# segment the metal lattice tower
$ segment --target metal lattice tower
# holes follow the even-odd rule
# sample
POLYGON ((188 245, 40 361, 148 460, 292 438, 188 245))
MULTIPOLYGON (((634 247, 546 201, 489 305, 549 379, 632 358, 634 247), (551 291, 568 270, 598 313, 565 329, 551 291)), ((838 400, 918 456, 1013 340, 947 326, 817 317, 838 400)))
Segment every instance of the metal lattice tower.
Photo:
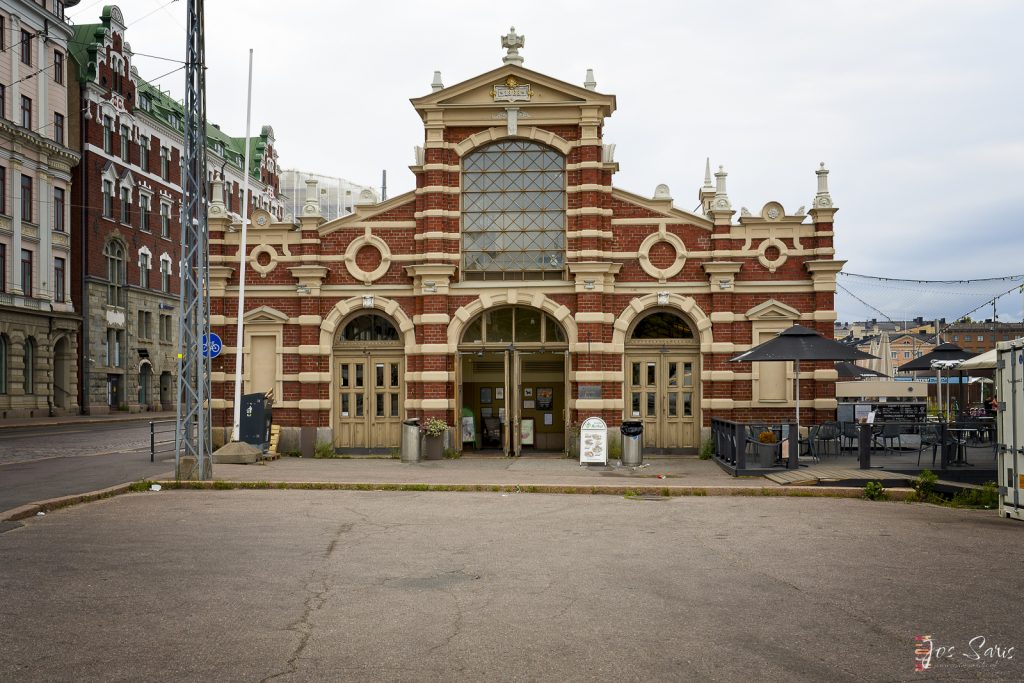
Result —
POLYGON ((207 275, 209 248, 207 226, 207 185, 204 24, 203 0, 187 0, 186 79, 184 133, 183 193, 181 217, 180 307, 178 361, 178 392, 176 434, 176 475, 180 478, 210 479, 212 475, 212 452, 210 394, 210 360, 203 352, 203 342, 209 331, 210 308, 207 275))

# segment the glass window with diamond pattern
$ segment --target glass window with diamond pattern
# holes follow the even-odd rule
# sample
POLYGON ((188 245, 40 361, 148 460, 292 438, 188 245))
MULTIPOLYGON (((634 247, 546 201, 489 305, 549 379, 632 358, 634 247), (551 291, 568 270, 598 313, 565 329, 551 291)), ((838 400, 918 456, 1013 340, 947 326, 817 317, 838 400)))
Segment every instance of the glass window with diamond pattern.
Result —
POLYGON ((463 162, 462 189, 462 232, 465 279, 561 279, 564 266, 565 232, 565 159, 557 151, 535 143, 517 140, 508 140, 487 145, 467 155, 463 162))

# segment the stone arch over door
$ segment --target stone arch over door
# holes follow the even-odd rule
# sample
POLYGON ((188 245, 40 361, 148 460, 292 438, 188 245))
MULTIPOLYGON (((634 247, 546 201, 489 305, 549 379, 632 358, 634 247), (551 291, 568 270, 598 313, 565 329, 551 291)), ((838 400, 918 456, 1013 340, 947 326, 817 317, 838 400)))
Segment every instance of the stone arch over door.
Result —
POLYGON ((699 340, 701 353, 708 353, 712 351, 713 337, 711 320, 695 302, 692 298, 670 293, 666 297, 658 294, 650 294, 634 298, 619 315, 613 326, 613 343, 617 348, 624 347, 628 341, 627 333, 635 321, 648 310, 657 308, 678 310, 692 321, 699 340))
MULTIPOLYGON (((705 355, 712 352, 713 344, 712 324, 710 319, 692 298, 672 293, 654 293, 634 298, 619 315, 613 326, 613 346, 623 350, 623 360, 652 360, 642 356, 644 349, 635 343, 631 344, 630 336, 636 324, 643 318, 658 311, 678 313, 687 322, 691 324, 696 346, 683 345, 677 349, 685 354, 688 346, 693 358, 669 358, 658 349, 651 358, 661 358, 655 362, 663 365, 666 360, 686 363, 693 362, 696 369, 694 422, 690 424, 697 429, 693 433, 683 432, 684 440, 689 443, 686 448, 698 447, 700 442, 699 434, 704 422, 705 411, 703 385, 703 362, 705 355)), ((627 403, 632 397, 631 384, 633 380, 631 369, 624 361, 623 368, 624 411, 627 419, 633 418, 633 406, 627 403)), ((663 425, 665 417, 671 416, 670 406, 661 406, 656 408, 659 415, 658 422, 659 429, 663 425)), ((686 420, 682 420, 678 426, 686 428, 686 420)), ((654 351, 655 346, 648 346, 648 352, 654 351)), ((659 375, 666 368, 658 368, 659 375)))
POLYGON ((461 340, 466 326, 483 311, 500 306, 511 305, 530 306, 548 313, 560 324, 565 332, 570 351, 574 351, 578 336, 578 330, 573 315, 569 308, 550 299, 542 293, 519 292, 513 288, 508 291, 482 294, 479 298, 460 307, 452 317, 448 330, 448 353, 455 353, 461 340))
POLYGON ((383 297, 373 296, 371 297, 354 297, 337 302, 334 307, 324 318, 320 327, 320 347, 328 352, 333 348, 338 326, 352 313, 359 310, 370 312, 374 310, 381 311, 393 320, 403 341, 405 354, 409 354, 415 351, 416 344, 414 326, 413 322, 396 301, 383 297))

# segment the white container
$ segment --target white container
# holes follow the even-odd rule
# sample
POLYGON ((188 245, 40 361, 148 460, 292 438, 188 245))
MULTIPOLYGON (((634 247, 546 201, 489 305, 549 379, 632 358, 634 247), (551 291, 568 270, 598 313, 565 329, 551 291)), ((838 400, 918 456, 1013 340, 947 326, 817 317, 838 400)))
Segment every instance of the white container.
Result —
POLYGON ((1024 521, 1024 337, 1011 341, 997 343, 997 361, 995 379, 1000 407, 996 416, 998 453, 999 515, 1024 521))

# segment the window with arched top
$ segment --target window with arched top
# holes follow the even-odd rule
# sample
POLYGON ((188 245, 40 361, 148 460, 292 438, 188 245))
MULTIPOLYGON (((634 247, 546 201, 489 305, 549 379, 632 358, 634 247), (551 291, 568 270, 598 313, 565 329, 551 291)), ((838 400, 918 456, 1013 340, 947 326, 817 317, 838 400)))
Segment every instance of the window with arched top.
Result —
POLYGON ((461 339, 463 344, 490 344, 509 345, 536 344, 550 346, 566 345, 566 336, 560 324, 551 316, 538 309, 526 307, 506 306, 485 311, 466 326, 461 339))
POLYGON ((383 315, 368 313, 353 318, 344 325, 338 339, 339 342, 396 342, 400 340, 399 332, 393 323, 383 315))
POLYGON ((630 339, 635 340, 692 340, 694 336, 690 325, 682 316, 670 311, 658 311, 646 316, 635 324, 630 339))
POLYGON ((106 260, 108 285, 107 294, 107 304, 113 306, 124 306, 124 294, 123 289, 125 284, 126 270, 125 248, 119 240, 109 240, 104 249, 104 255, 106 260))
POLYGON ((532 141, 511 139, 488 144, 463 157, 462 178, 462 238, 464 279, 520 280, 525 279, 562 279, 565 259, 565 157, 557 151, 532 141))
POLYGON ((29 337, 24 341, 23 374, 23 389, 25 395, 30 395, 35 393, 35 374, 36 352, 36 343, 33 337, 29 337))

